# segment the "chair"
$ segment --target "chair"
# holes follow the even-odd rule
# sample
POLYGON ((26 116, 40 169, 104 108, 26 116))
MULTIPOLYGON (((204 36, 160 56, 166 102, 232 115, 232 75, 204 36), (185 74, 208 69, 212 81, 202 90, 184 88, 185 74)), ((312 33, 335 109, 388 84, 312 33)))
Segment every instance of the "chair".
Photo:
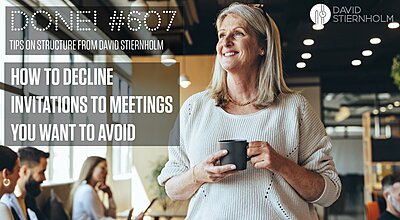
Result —
POLYGON ((44 205, 43 211, 44 215, 50 220, 68 220, 69 218, 65 210, 61 201, 58 197, 54 191, 54 189, 53 188, 50 192, 50 195, 46 202, 45 207, 44 205))
POLYGON ((369 202, 365 205, 366 213, 366 219, 369 220, 377 220, 379 218, 380 214, 379 206, 377 201, 371 201, 373 202, 369 202))

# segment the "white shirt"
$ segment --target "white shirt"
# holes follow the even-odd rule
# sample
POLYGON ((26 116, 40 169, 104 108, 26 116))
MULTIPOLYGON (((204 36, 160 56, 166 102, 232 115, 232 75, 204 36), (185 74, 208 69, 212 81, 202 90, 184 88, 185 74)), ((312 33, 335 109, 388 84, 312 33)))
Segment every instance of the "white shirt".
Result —
POLYGON ((110 208, 106 209, 95 190, 92 186, 88 184, 84 181, 76 190, 73 197, 72 220, 113 220, 116 215, 116 206, 114 201, 111 197, 109 200, 109 207, 110 208))
POLYGON ((1 202, 0 203, 0 216, 2 216, 2 220, 14 220, 13 216, 12 215, 9 207, 5 204, 1 202))
MULTIPOLYGON (((22 209, 19 204, 17 199, 14 193, 9 193, 11 194, 4 194, 1 199, 1 202, 7 205, 10 209, 14 209, 14 210, 19 218, 21 220, 27 220, 27 219, 23 213, 22 209)), ((28 208, 27 209, 27 215, 29 216, 30 220, 38 220, 38 219, 34 211, 28 208)))

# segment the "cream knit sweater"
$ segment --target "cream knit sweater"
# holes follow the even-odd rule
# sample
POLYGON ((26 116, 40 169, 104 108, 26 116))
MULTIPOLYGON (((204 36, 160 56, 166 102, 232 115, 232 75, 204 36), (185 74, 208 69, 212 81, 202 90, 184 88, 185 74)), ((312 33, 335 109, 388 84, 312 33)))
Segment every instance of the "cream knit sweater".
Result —
POLYGON ((183 173, 209 156, 219 150, 218 140, 227 139, 245 139, 249 141, 267 141, 279 153, 307 169, 321 174, 326 182, 323 193, 316 201, 306 202, 297 193, 281 176, 268 170, 256 169, 249 164, 245 170, 236 175, 228 177, 217 183, 209 183, 203 184, 191 199, 188 210, 187 219, 202 220, 222 220, 295 219, 306 220, 317 219, 317 214, 313 204, 329 206, 338 198, 341 190, 341 183, 339 179, 332 159, 329 155, 332 146, 323 125, 305 98, 299 94, 280 95, 277 103, 273 106, 248 115, 233 115, 214 105, 214 100, 209 97, 207 91, 203 91, 192 96, 182 106, 180 114, 180 146, 169 146, 169 160, 158 178, 159 183, 163 185, 169 179, 183 173))

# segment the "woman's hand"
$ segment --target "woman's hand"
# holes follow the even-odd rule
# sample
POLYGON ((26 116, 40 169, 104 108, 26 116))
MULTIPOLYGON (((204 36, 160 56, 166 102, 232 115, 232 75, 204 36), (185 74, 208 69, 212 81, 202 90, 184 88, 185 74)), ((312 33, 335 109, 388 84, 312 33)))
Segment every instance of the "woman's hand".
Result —
POLYGON ((98 189, 103 191, 104 193, 108 194, 108 197, 111 198, 112 198, 112 192, 110 187, 104 182, 100 182, 98 185, 98 189))
POLYGON ((264 169, 268 169, 275 172, 279 172, 285 165, 287 161, 287 159, 279 154, 272 148, 268 142, 258 141, 254 141, 249 143, 249 147, 247 151, 247 154, 250 159, 251 163, 255 168, 264 169))
POLYGON ((238 171, 235 171, 236 167, 232 164, 221 166, 218 165, 218 161, 224 156, 228 153, 227 150, 220 150, 199 163, 187 171, 180 175, 171 178, 166 182, 165 187, 167 193, 172 200, 186 200, 191 198, 197 191, 203 183, 208 183, 221 181, 222 179, 227 177, 238 173, 238 171))
POLYGON ((279 154, 266 142, 259 141, 249 142, 249 147, 247 151, 247 155, 251 158, 252 165, 256 168, 263 169, 267 169, 280 174, 299 194, 304 200, 309 201, 314 201, 320 197, 324 190, 325 182, 323 177, 319 174, 312 171, 308 170, 287 158, 279 154))
POLYGON ((235 165, 231 164, 220 166, 216 165, 219 160, 228 153, 227 150, 220 150, 203 161, 193 167, 193 177, 194 181, 203 184, 201 183, 212 182, 218 182, 227 177, 238 173, 238 171, 235 171, 236 167, 235 165))

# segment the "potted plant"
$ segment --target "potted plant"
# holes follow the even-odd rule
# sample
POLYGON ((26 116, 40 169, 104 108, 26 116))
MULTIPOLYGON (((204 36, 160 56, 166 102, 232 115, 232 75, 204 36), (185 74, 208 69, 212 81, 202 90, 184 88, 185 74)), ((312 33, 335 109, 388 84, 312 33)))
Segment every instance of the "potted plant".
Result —
POLYGON ((168 160, 168 158, 166 157, 160 157, 154 164, 154 166, 151 173, 151 179, 155 186, 155 190, 158 200, 160 203, 164 211, 170 206, 172 202, 167 195, 164 186, 160 186, 158 183, 157 178, 160 174, 165 165, 168 160))
POLYGON ((400 90, 400 55, 398 55, 393 58, 393 62, 391 70, 391 75, 394 81, 394 83, 400 90))

